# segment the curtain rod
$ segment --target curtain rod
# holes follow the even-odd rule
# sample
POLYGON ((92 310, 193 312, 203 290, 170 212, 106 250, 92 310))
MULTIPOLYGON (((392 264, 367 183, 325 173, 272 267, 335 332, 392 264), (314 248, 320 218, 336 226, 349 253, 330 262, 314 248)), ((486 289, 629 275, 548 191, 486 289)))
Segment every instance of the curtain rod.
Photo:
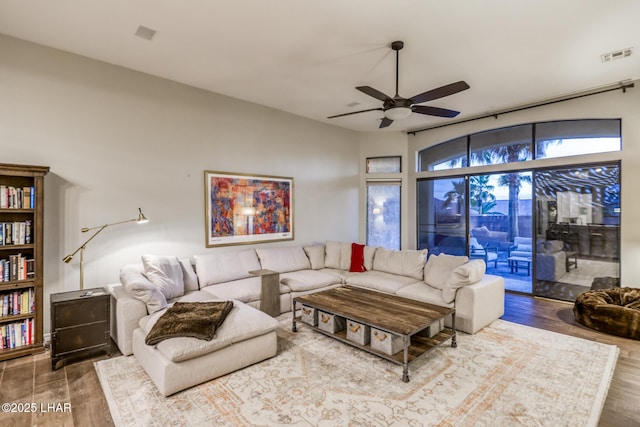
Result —
POLYGON ((489 113, 484 115, 450 123, 439 125, 417 130, 409 131, 407 133, 415 136, 417 133, 455 125, 488 118, 492 117, 496 119, 501 115, 517 112, 558 103, 577 99, 589 96, 596 95, 613 91, 621 90, 626 94, 626 89, 635 87, 635 83, 628 83, 615 87, 582 94, 559 99, 552 100, 515 108, 495 113, 489 113))

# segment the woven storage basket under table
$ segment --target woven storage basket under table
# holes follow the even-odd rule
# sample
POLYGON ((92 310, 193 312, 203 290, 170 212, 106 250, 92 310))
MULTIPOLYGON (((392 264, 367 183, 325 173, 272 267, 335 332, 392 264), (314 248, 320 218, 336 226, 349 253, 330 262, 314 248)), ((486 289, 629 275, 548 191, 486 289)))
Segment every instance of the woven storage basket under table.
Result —
POLYGON ((403 349, 403 337, 399 335, 395 335, 390 333, 373 328, 371 328, 370 340, 371 348, 375 350, 379 351, 388 355, 392 355, 397 353, 403 349))
POLYGON ((347 335, 346 333, 347 340, 351 341, 363 346, 369 344, 371 335, 369 326, 358 323, 351 320, 347 320, 347 326, 346 324, 347 331, 347 335))
POLYGON ((333 334, 334 333, 341 331, 345 329, 346 323, 345 318, 329 313, 318 311, 318 318, 317 327, 322 330, 333 334))
POLYGON ((301 316, 300 318, 302 322, 308 324, 312 326, 317 326, 318 322, 318 313, 315 308, 304 305, 302 305, 301 310, 301 316))

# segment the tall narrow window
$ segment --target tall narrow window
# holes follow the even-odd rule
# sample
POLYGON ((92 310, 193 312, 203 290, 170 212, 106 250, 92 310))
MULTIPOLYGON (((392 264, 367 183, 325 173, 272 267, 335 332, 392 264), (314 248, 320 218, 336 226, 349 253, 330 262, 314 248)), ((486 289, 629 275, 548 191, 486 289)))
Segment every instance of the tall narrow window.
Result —
POLYGON ((400 224, 401 205, 400 201, 401 191, 401 180, 393 181, 371 181, 367 182, 367 237, 366 244, 373 246, 381 246, 393 250, 400 250, 400 224))

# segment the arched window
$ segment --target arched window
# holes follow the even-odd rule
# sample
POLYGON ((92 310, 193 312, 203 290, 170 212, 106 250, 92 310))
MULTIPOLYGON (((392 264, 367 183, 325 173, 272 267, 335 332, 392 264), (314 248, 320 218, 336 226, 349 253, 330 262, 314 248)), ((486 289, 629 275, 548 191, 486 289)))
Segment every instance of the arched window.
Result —
POLYGON ((617 119, 587 119, 544 122, 507 127, 471 134, 438 144, 420 151, 418 157, 418 171, 431 171, 493 164, 519 162, 536 159, 561 157, 621 150, 621 121, 617 119))

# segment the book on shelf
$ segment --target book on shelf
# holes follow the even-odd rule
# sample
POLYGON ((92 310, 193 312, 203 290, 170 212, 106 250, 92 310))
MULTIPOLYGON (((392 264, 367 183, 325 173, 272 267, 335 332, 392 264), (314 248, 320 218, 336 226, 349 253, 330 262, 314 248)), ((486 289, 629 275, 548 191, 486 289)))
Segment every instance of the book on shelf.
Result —
POLYGON ((32 314, 35 312, 35 292, 33 288, 16 291, 6 292, 0 295, 0 318, 10 316, 32 314))
POLYGON ((35 190, 33 186, 17 187, 2 185, 0 185, 0 209, 34 209, 35 201, 35 190))
POLYGON ((0 282, 16 281, 23 280, 29 280, 35 278, 35 259, 22 256, 22 254, 18 254, 14 255, 10 255, 8 259, 0 259, 0 282))
POLYGON ((0 245, 21 245, 34 243, 32 241, 33 228, 31 219, 20 222, 0 222, 0 245))
POLYGON ((25 319, 25 320, 0 326, 0 349, 10 349, 33 344, 34 342, 34 323, 33 319, 25 319))

